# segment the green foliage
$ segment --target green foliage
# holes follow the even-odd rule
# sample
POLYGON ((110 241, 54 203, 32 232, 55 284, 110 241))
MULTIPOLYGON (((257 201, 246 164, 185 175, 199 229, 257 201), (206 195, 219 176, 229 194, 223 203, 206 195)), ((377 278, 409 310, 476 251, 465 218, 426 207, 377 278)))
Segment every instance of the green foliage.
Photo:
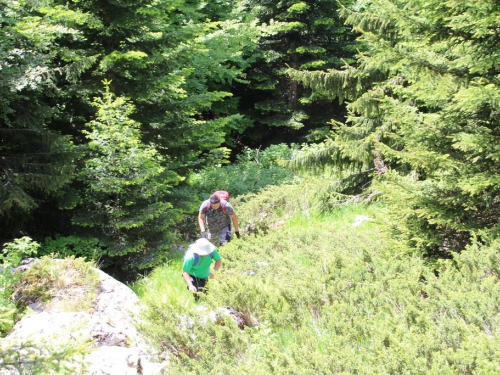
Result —
POLYGON ((356 172, 351 169, 344 171, 335 168, 327 168, 319 175, 307 173, 300 177, 296 176, 294 180, 280 185, 266 187, 255 193, 249 193, 236 199, 234 203, 242 208, 238 210, 241 229, 248 233, 267 233, 270 229, 279 227, 299 213, 306 215, 316 215, 320 213, 327 213, 334 214, 344 206, 364 202, 373 202, 376 195, 372 194, 365 194, 360 186, 370 183, 369 173, 356 172))
POLYGON ((245 147, 242 151, 237 157, 239 163, 247 163, 254 162, 258 164, 263 168, 270 168, 280 164, 279 162, 290 159, 294 151, 299 146, 292 144, 289 146, 285 144, 276 144, 268 147, 262 150, 260 149, 252 149, 245 147))
POLYGON ((281 164, 297 170, 310 172, 314 175, 319 175, 332 169, 349 174, 361 174, 373 172, 373 170, 369 170, 363 163, 358 163, 350 159, 344 154, 330 137, 318 144, 308 144, 302 145, 300 149, 296 150, 290 160, 283 160, 281 164))
POLYGON ((498 41, 488 30, 494 29, 500 9, 497 2, 427 1, 404 2, 386 0, 366 3, 359 11, 341 10, 346 22, 361 34, 360 41, 367 49, 358 55, 357 65, 340 70, 311 72, 288 71, 291 77, 321 93, 340 100, 350 99, 346 125, 336 124, 335 133, 325 147, 335 161, 340 156, 377 173, 377 181, 372 190, 385 193, 383 199, 391 206, 397 235, 425 254, 445 256, 451 251, 461 251, 475 236, 485 241, 496 237, 500 215, 497 159, 498 149, 498 119, 497 112, 499 93, 496 54, 498 41))
POLYGON ((219 190, 226 190, 231 194, 230 201, 239 216, 241 213, 238 207, 240 201, 239 197, 248 194, 256 193, 265 189, 270 186, 286 184, 294 180, 294 172, 290 169, 280 165, 281 161, 289 159, 296 145, 289 146, 282 144, 277 144, 263 150, 246 148, 237 157, 237 162, 229 165, 221 165, 225 162, 217 159, 217 154, 212 160, 213 164, 196 173, 192 174, 188 180, 188 189, 176 189, 177 192, 183 191, 186 195, 181 198, 185 201, 194 202, 189 207, 191 215, 185 217, 184 222, 178 222, 176 229, 183 233, 184 240, 188 241, 197 236, 199 231, 195 218, 201 202, 209 197, 212 192, 219 190))
POLYGON ((42 244, 39 255, 48 255, 53 254, 59 257, 65 258, 71 256, 88 259, 86 260, 99 261, 107 253, 104 247, 97 238, 90 238, 74 235, 70 236, 57 236, 54 238, 47 237, 42 244))
POLYGON ((94 104, 98 109, 97 119, 89 123, 90 130, 87 134, 89 141, 88 148, 89 154, 84 167, 79 174, 79 179, 88 186, 83 200, 83 206, 74 217, 74 223, 84 227, 99 227, 98 239, 106 248, 106 255, 110 257, 121 257, 125 263, 122 268, 140 269, 152 266, 161 260, 162 254, 168 244, 168 237, 165 231, 172 221, 172 215, 168 212, 172 205, 165 201, 166 193, 181 180, 180 176, 164 167, 164 159, 153 146, 141 143, 140 137, 139 124, 129 117, 135 109, 125 98, 116 98, 107 90, 103 99, 96 99, 94 104))
POLYGON ((13 339, 2 339, 0 342, 0 349, 2 353, 0 357, 0 364, 5 370, 21 374, 26 373, 54 375, 59 374, 63 375, 78 374, 83 374, 87 373, 88 369, 84 359, 86 355, 90 353, 90 343, 87 338, 74 338, 64 343, 60 343, 60 337, 53 336, 45 337, 22 341, 13 339))
POLYGON ((293 179, 293 171, 287 168, 280 166, 279 161, 290 159, 293 149, 297 147, 293 145, 290 147, 283 144, 271 146, 263 150, 246 148, 238 155, 236 163, 225 166, 217 165, 208 167, 192 176, 189 183, 197 189, 202 198, 207 197, 214 191, 219 190, 226 190, 234 197, 250 193, 259 191, 267 186, 276 185, 280 185, 293 179))
POLYGON ((246 12, 253 14, 261 28, 261 35, 258 41, 258 48, 255 52, 256 57, 246 72, 251 85, 242 89, 240 107, 254 122, 254 127, 247 133, 254 145, 282 142, 299 142, 314 134, 315 129, 324 127, 331 118, 341 119, 344 113, 342 106, 333 106, 325 101, 321 95, 311 95, 311 91, 290 80, 284 73, 287 66, 297 69, 325 69, 338 68, 344 64, 344 60, 350 61, 353 55, 354 35, 343 23, 338 14, 339 4, 335 1, 287 1, 249 0, 242 2, 246 12))
POLYGON ((15 323, 15 319, 14 317, 17 311, 15 305, 11 302, 7 300, 9 299, 4 297, 4 283, 1 279, 2 284, 1 289, 2 287, 2 294, 0 304, 0 336, 4 336, 8 332, 11 330, 15 323))
POLYGON ((264 189, 258 194, 254 193, 248 194, 238 200, 239 209, 239 213, 240 228, 247 233, 267 233, 270 229, 284 225, 287 219, 301 212, 315 211, 311 203, 316 191, 313 187, 314 183, 310 181, 301 181, 297 183, 286 184, 279 186, 270 186, 264 189))
POLYGON ((179 201, 185 194, 171 191, 170 187, 178 183, 181 176, 187 176, 210 161, 212 153, 252 124, 237 111, 237 100, 230 91, 234 83, 245 84, 244 70, 254 47, 257 29, 232 12, 233 2, 200 3, 181 0, 172 2, 147 0, 138 2, 122 1, 103 2, 92 0, 68 2, 58 0, 26 2, 4 0, 1 7, 0 55, 2 76, 0 87, 0 153, 4 162, 0 172, 0 238, 6 240, 25 232, 37 239, 56 235, 54 227, 63 237, 80 232, 83 236, 97 238, 106 246, 107 255, 123 255, 129 249, 138 250, 136 259, 115 259, 111 261, 121 264, 133 263, 140 268, 155 264, 156 249, 168 247, 174 236, 170 224, 180 221, 192 202, 179 201), (109 138, 91 140, 92 131, 86 134, 87 124, 109 120, 91 104, 94 97, 101 95, 103 79, 111 82, 108 87, 127 116, 119 117, 115 107, 116 120, 135 128, 121 138, 130 149, 136 141, 142 152, 134 163, 134 153, 119 161, 135 171, 113 171, 119 174, 103 180, 100 168, 111 170, 111 165, 99 164, 88 149, 103 156, 109 143, 109 155, 122 146, 109 138), (129 178, 136 184, 145 179, 147 188, 128 189, 127 200, 115 203, 113 193, 120 189, 114 179, 129 178), (104 215, 94 222, 93 204, 101 206, 95 211, 102 214, 109 206, 113 223, 108 226, 104 215), (72 227, 67 213, 57 209, 75 210, 75 218, 85 229, 72 227), (128 206, 135 209, 134 218, 129 220, 117 208, 128 206), (148 241, 142 241, 129 233, 141 230, 148 241), (163 181, 153 188, 151 178, 156 172, 156 178, 163 181), (79 170, 78 179, 74 179, 74 168, 79 170), (97 180, 95 187, 91 188, 88 182, 97 180), (126 234, 116 229, 125 228, 126 234))
POLYGON ((384 237, 384 226, 377 218, 379 213, 385 213, 383 207, 365 206, 348 206, 332 215, 320 216, 298 214, 293 220, 263 236, 247 236, 226 245, 221 249, 223 260, 222 270, 210 281, 208 293, 202 303, 207 306, 194 306, 179 274, 180 262, 166 267, 150 278, 141 298, 147 304, 145 328, 160 350, 166 350, 173 354, 169 368, 179 373, 201 374, 209 372, 224 373, 350 373, 369 374, 392 373, 430 373, 451 374, 494 373, 499 350, 498 339, 500 311, 496 299, 500 278, 498 241, 488 247, 476 244, 448 261, 442 261, 437 274, 409 249, 384 237), (243 332, 231 322, 222 320, 219 325, 207 319, 208 311, 220 306, 228 306, 243 313, 248 325, 243 332), (373 219, 355 227, 351 224, 360 213, 373 219), (173 279, 172 285, 163 279, 173 279))
POLYGON ((0 334, 6 334, 14 325, 18 311, 18 307, 15 302, 11 297, 19 280, 20 276, 13 272, 14 267, 17 267, 24 258, 37 254, 40 245, 26 236, 12 241, 3 245, 3 250, 0 256, 1 265, 0 266, 0 334))
POLYGON ((0 259, 5 267, 14 267, 18 266, 23 259, 30 256, 37 254, 38 249, 41 245, 34 241, 29 237, 26 236, 21 238, 15 239, 11 242, 4 244, 2 254, 0 255, 0 259))
POLYGON ((26 231, 27 221, 43 200, 47 200, 59 196, 62 188, 71 180, 73 173, 73 147, 70 137, 63 135, 51 125, 51 121, 59 111, 52 98, 58 94, 53 85, 54 78, 63 67, 64 63, 57 67, 51 66, 52 50, 56 48, 53 40, 57 37, 65 37, 72 33, 69 29, 52 29, 44 22, 37 18, 30 17, 27 5, 23 2, 4 0, 0 2, 0 69, 2 76, 0 83, 0 153, 1 157, 0 182, 0 238, 13 238, 26 231))
POLYGON ((159 345, 163 353, 167 351, 176 357, 169 356, 169 361, 172 365, 170 370, 181 373, 188 370, 182 366, 185 360, 196 359, 193 364, 200 372, 215 365, 218 370, 227 373, 230 369, 231 363, 226 361, 225 356, 238 355, 239 349, 246 338, 237 329, 234 323, 228 318, 214 315, 217 323, 211 321, 207 316, 208 311, 201 304, 195 302, 193 296, 187 290, 186 285, 181 275, 182 261, 179 257, 175 257, 174 259, 156 269, 148 276, 132 286, 147 307, 142 314, 143 321, 140 325, 141 332, 153 343, 159 345), (211 353, 199 351, 201 347, 214 346, 219 349, 211 353))
POLYGON ((0 257, 1 264, 0 269, 0 334, 5 334, 12 328, 15 322, 15 317, 18 311, 17 307, 11 296, 20 277, 11 270, 18 266, 23 258, 36 254, 40 245, 28 237, 22 237, 11 242, 4 244, 2 253, 0 257))

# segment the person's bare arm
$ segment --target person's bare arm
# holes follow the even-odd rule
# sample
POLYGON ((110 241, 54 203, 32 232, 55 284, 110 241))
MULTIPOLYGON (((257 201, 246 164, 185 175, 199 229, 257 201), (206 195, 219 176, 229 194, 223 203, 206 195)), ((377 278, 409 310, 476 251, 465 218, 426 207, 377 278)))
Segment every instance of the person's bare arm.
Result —
MULTIPOLYGON (((217 261, 216 260, 214 267, 214 271, 218 271, 220 268, 222 264, 222 259, 221 259, 217 261)), ((214 274, 212 273, 210 273, 209 277, 212 278, 214 277, 214 274)))
POLYGON ((234 214, 230 215, 230 217, 232 221, 235 232, 239 232, 238 219, 237 215, 236 214, 235 212, 234 214))
POLYGON ((215 262, 214 269, 216 271, 218 271, 220 268, 222 264, 222 259, 219 259, 219 260, 215 262))
POLYGON ((205 224, 205 219, 206 215, 202 213, 199 213, 198 218, 198 222, 200 229, 201 233, 202 232, 206 231, 205 224))
POLYGON ((187 285, 190 292, 197 292, 197 288, 192 284, 191 280, 191 276, 185 271, 184 272, 183 270, 182 275, 187 285))

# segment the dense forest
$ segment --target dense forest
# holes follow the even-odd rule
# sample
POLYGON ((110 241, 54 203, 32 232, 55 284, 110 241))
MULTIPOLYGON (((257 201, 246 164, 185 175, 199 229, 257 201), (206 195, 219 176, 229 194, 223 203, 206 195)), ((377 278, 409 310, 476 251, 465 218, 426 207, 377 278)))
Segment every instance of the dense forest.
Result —
POLYGON ((144 1, 21 1, 1 0, 0 87, 0 242, 5 243, 27 236, 41 243, 41 254, 60 253, 99 259, 103 266, 124 279, 150 269, 167 259, 172 244, 197 236, 194 219, 200 202, 214 189, 227 189, 235 196, 254 193, 268 185, 277 185, 289 180, 293 171, 337 168, 339 177, 328 186, 330 196, 340 199, 362 195, 384 202, 397 219, 392 228, 394 238, 407 243, 426 258, 446 258, 476 240, 486 244, 497 237, 500 215, 499 143, 499 4, 492 0, 476 2, 425 0, 294 1, 226 0, 203 2, 192 0, 144 1), (268 164, 258 159, 267 154, 268 164))
MULTIPOLYGON (((182 236, 189 236, 199 204, 210 192, 205 185, 192 183, 192 176, 209 167, 235 162, 246 150, 267 148, 273 144, 319 142, 329 133, 327 122, 334 118, 341 120, 345 111, 343 105, 330 105, 326 97, 291 80, 285 71, 289 67, 306 70, 339 68, 354 55, 355 33, 341 22, 336 1, 310 2, 241 2, 228 0, 208 3, 193 1, 77 1, 73 2, 45 1, 2 1, 2 66, 1 143, 0 240, 4 243, 26 235, 44 244, 42 253, 61 252, 98 259, 115 274, 124 277, 150 268, 164 260, 169 248, 182 236)), ((231 193, 243 193, 255 190, 255 182, 249 181, 249 187, 231 193)))
MULTIPOLYGON (((40 284, 30 290, 38 299, 48 295, 41 285, 52 282, 51 258, 84 259, 129 285, 144 302, 142 330, 177 373, 292 373, 399 374, 403 373, 490 374, 498 373, 500 312, 498 307, 500 227, 500 3, 495 0, 282 0, 135 0, 0 0, 0 334, 5 337, 27 308, 12 296, 24 276, 13 272, 25 256, 43 257, 42 271, 34 277, 40 284), (240 221, 241 237, 222 247, 223 266, 200 303, 194 301, 180 275, 182 249, 200 235, 196 220, 199 204, 215 190, 228 190, 240 221), (227 321, 220 325, 201 324, 186 328, 186 321, 203 322, 203 308, 232 307, 246 318, 244 330, 227 321), (367 221, 357 227, 358 216, 367 221)), ((20 347, 6 341, 6 351, 0 362, 17 356, 20 347)), ((52 368, 57 361, 24 358, 25 363, 52 368)), ((80 347, 61 355, 68 361, 80 347)))

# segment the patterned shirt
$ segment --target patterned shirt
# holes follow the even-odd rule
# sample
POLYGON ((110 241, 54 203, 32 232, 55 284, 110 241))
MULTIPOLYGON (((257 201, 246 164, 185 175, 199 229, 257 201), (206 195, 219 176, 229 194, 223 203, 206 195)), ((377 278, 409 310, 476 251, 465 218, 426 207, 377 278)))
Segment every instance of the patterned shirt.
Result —
POLYGON ((230 227, 231 221, 229 216, 235 214, 234 208, 227 202, 222 200, 221 204, 217 210, 214 209, 212 203, 207 213, 206 208, 210 200, 206 200, 200 205, 199 213, 206 215, 206 221, 208 229, 212 233, 219 233, 226 228, 230 227), (226 211, 227 215, 224 214, 222 208, 222 204, 225 204, 226 211))

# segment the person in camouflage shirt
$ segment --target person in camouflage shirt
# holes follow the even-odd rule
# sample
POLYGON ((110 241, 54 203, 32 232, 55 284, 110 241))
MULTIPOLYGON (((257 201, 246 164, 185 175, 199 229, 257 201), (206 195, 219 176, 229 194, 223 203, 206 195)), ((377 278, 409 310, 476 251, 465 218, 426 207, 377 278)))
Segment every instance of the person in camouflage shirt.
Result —
POLYGON ((226 201, 220 199, 219 195, 213 194, 210 198, 202 203, 199 210, 198 221, 201 232, 201 237, 206 238, 213 244, 216 246, 222 246, 231 239, 231 221, 234 227, 235 234, 238 238, 240 237, 238 224, 238 219, 233 207, 226 201))

